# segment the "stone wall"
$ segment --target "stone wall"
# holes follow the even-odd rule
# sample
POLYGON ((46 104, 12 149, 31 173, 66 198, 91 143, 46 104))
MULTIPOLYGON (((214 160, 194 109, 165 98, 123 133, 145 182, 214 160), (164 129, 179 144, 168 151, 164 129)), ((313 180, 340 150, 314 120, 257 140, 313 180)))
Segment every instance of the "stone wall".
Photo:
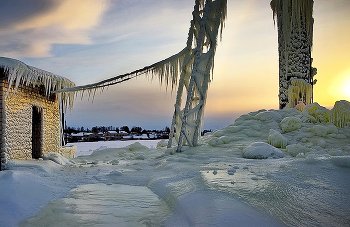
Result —
POLYGON ((40 149, 42 156, 49 152, 60 152, 60 120, 58 103, 54 97, 47 98, 39 88, 35 88, 19 86, 16 92, 12 87, 6 98, 5 96, 8 89, 8 85, 7 82, 3 82, 3 88, 0 95, 2 95, 3 113, 2 121, 3 135, 2 147, 5 148, 6 157, 7 161, 11 159, 32 159, 32 137, 33 113, 34 109, 39 110, 41 119, 41 128, 40 139, 42 142, 40 149))

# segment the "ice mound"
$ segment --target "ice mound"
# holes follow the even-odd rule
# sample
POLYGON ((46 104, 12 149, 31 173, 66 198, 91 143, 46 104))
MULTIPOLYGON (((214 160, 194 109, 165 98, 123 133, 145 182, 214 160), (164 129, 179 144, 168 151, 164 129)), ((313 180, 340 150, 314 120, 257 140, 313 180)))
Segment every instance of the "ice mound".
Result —
POLYGON ((303 111, 303 112, 307 112, 308 114, 312 116, 319 122, 329 122, 330 114, 331 116, 331 111, 324 107, 319 105, 317 102, 314 103, 306 105, 303 111))
POLYGON ((294 117, 286 117, 280 122, 280 126, 282 130, 284 133, 293 131, 301 128, 302 126, 302 122, 300 118, 294 117))
POLYGON ((319 136, 324 137, 328 135, 329 134, 337 134, 338 132, 338 130, 336 126, 331 123, 327 123, 329 124, 321 125, 322 124, 311 126, 313 127, 309 130, 312 132, 316 135, 319 136))
POLYGON ((287 146, 286 147, 287 153, 291 155, 292 156, 297 157, 298 155, 301 156, 305 156, 303 155, 311 151, 310 150, 310 149, 300 144, 292 144, 287 146))
POLYGON ((270 110, 271 111, 266 111, 260 112, 256 115, 254 117, 256 120, 265 121, 273 120, 278 121, 278 122, 282 120, 282 117, 278 112, 270 110))
POLYGON ((286 147, 288 143, 288 139, 279 132, 273 129, 270 129, 269 135, 268 138, 268 143, 273 146, 277 148, 284 148, 286 147))
POLYGON ((228 144, 230 142, 230 138, 226 136, 221 136, 219 137, 214 137, 209 141, 209 145, 213 146, 217 146, 223 144, 228 144))
POLYGON ((255 142, 251 144, 243 150, 243 156, 244 158, 253 159, 258 159, 277 158, 282 158, 286 155, 278 149, 264 142, 255 142))
POLYGON ((158 142, 156 147, 158 148, 167 147, 168 143, 168 141, 166 140, 162 140, 158 142))
POLYGON ((144 150, 146 149, 147 151, 148 147, 143 145, 138 142, 136 142, 128 146, 128 149, 131 151, 140 150, 144 150))
POLYGON ((59 154, 54 152, 50 152, 48 153, 44 156, 43 157, 44 160, 50 160, 56 163, 61 165, 74 164, 75 162, 71 160, 66 158, 59 154))
POLYGON ((334 106, 331 113, 331 122, 335 124, 337 126, 342 128, 347 125, 350 124, 350 102, 349 102, 345 100, 340 100, 342 101, 337 101, 334 106))

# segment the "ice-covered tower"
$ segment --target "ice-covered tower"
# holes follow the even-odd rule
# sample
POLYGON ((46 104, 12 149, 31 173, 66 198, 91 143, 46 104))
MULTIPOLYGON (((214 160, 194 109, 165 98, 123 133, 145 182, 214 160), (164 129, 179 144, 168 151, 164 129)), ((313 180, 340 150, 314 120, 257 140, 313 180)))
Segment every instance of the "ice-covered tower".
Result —
POLYGON ((313 78, 317 71, 312 66, 311 50, 313 37, 313 24, 314 20, 312 16, 313 10, 313 0, 272 0, 270 4, 273 11, 274 21, 277 21, 278 33, 279 70, 279 108, 281 109, 285 107, 293 107, 300 101, 306 104, 313 103, 313 85, 317 82, 313 78))
POLYGON ((200 136, 204 113, 204 109, 206 101, 208 88, 214 65, 214 58, 217 45, 217 40, 218 36, 222 31, 227 12, 227 0, 196 0, 187 43, 188 52, 184 59, 180 76, 174 113, 170 133, 168 147, 171 147, 174 134, 177 145, 177 152, 181 151, 183 145, 188 146, 197 146, 198 140, 200 136), (182 103, 182 96, 186 96, 186 102, 182 103))

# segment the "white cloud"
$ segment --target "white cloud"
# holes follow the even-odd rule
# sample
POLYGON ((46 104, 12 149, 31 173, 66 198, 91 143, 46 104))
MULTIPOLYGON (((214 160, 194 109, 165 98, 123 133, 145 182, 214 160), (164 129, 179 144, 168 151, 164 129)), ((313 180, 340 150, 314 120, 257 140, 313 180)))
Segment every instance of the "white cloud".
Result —
POLYGON ((99 24, 108 7, 108 0, 85 0, 84 2, 77 0, 61 0, 54 2, 57 4, 53 7, 49 7, 45 10, 29 16, 14 23, 9 27, 0 31, 0 49, 3 55, 16 58, 27 57, 47 57, 53 55, 50 53, 53 44, 88 44, 92 43, 88 34, 90 30, 99 24))

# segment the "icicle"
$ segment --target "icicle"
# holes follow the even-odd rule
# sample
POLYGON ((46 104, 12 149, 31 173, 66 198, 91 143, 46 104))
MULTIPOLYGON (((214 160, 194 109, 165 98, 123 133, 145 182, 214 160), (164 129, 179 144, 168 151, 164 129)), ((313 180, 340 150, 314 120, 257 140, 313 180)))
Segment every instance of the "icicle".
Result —
MULTIPOLYGON (((9 94, 10 88, 14 85, 15 93, 20 85, 28 86, 32 85, 34 87, 43 85, 45 89, 46 96, 50 96, 53 91, 56 90, 76 86, 73 82, 65 78, 43 70, 27 65, 21 61, 9 58, 0 57, 0 66, 7 75, 7 82, 9 83, 9 87, 7 91, 6 96, 9 94)), ((61 95, 58 95, 59 102, 63 101, 67 106, 64 107, 65 111, 67 108, 72 109, 73 105, 74 95, 70 94, 65 94, 61 95)))
POLYGON ((341 100, 336 102, 331 112, 331 116, 330 119, 332 123, 338 127, 340 127, 342 128, 348 125, 350 126, 350 102, 349 102, 345 100, 341 100))
POLYGON ((290 37, 292 29, 291 29, 293 25, 299 25, 303 24, 306 26, 307 36, 311 48, 312 46, 313 22, 313 16, 312 18, 313 8, 313 0, 272 0, 270 4, 273 14, 274 23, 276 23, 276 20, 280 15, 283 22, 284 31, 290 31, 283 34, 286 41, 290 40, 290 37), (306 16, 300 16, 303 14, 300 12, 306 12, 306 16))
POLYGON ((312 99, 311 94, 312 96, 312 85, 302 79, 292 79, 291 82, 291 84, 288 89, 288 98, 289 102, 287 105, 288 108, 294 108, 298 103, 300 101, 304 102, 306 105, 311 103, 312 99))
POLYGON ((184 59, 185 54, 189 51, 188 48, 184 48, 183 50, 176 54, 168 58, 146 67, 136 70, 132 72, 120 75, 95 83, 87 85, 74 87, 67 87, 54 92, 56 93, 69 92, 76 92, 80 91, 83 99, 83 90, 96 90, 98 89, 103 92, 104 88, 138 77, 142 75, 150 76, 151 78, 158 77, 161 84, 165 83, 166 86, 171 86, 172 90, 177 83, 177 79, 181 70, 184 59))

